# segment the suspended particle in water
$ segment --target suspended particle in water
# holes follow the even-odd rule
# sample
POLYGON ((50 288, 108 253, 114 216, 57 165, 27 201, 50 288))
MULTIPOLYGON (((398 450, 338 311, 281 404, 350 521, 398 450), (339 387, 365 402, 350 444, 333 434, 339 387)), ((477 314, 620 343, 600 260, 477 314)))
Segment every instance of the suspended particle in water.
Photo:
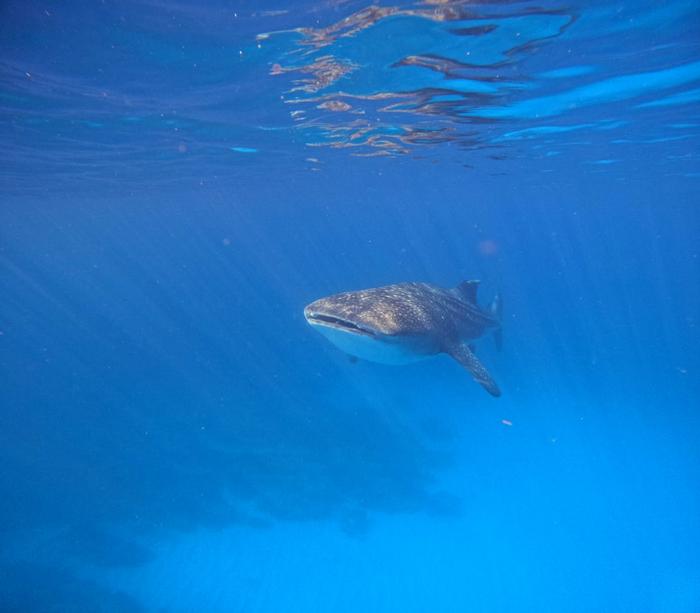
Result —
POLYGON ((492 256, 497 254, 499 250, 499 246, 497 242, 493 240, 489 239, 485 239, 478 243, 478 249, 481 254, 487 256, 492 256))

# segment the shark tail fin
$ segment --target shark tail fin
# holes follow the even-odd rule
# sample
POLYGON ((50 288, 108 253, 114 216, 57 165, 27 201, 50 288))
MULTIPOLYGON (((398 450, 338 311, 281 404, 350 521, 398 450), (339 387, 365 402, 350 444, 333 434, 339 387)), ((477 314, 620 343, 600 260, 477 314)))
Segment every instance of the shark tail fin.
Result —
POLYGON ((497 293, 491 303, 489 310, 492 317, 498 322, 498 327, 493 331, 493 336, 496 347, 499 351, 502 349, 502 329, 501 325, 502 319, 502 308, 503 310, 502 299, 500 293, 497 293))

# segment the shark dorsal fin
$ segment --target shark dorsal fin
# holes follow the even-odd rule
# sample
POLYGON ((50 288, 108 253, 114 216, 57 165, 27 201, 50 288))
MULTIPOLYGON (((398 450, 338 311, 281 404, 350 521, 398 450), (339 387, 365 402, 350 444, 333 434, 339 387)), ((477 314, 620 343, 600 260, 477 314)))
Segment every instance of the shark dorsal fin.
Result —
POLYGON ((479 280, 468 280, 460 283, 454 290, 465 300, 470 303, 477 304, 477 292, 480 282, 479 280))

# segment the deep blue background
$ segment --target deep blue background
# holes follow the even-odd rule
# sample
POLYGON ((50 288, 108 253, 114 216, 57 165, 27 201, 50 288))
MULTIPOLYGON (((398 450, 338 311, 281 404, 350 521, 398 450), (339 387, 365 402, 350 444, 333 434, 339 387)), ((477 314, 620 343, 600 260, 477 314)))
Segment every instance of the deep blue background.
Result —
POLYGON ((505 4, 437 7, 416 5, 385 16, 355 18, 363 27, 336 41, 328 27, 366 7, 358 2, 278 5, 150 2, 5 3, 0 11, 2 169, 0 173, 0 609, 11 611, 568 611, 692 612, 700 609, 700 416, 700 217, 698 15, 692 2, 556 5, 505 4), (484 338, 477 350, 505 393, 494 401, 447 357, 395 368, 349 360, 306 325, 303 305, 328 293, 417 279, 448 286, 469 278, 482 278, 481 302, 500 290, 504 297, 504 350, 484 338), (348 76, 319 86, 329 67, 351 66, 348 76), (410 55, 432 62, 430 69, 395 64, 410 55), (350 109, 321 106, 342 100, 350 109))

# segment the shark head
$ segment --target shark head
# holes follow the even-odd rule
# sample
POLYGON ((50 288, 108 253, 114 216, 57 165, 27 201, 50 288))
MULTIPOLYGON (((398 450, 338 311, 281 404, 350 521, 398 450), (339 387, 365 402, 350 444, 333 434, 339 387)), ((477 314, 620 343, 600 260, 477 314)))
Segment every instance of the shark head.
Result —
POLYGON ((377 362, 393 364, 400 364, 422 359, 425 352, 420 339, 400 321, 386 303, 365 291, 342 293, 316 300, 304 308, 304 315, 307 322, 335 345, 350 355, 377 362))
POLYGON ((348 292, 316 300, 304 308, 304 315, 308 323, 316 328, 326 329, 326 328, 350 334, 364 336, 372 338, 378 337, 389 332, 380 328, 372 316, 371 309, 366 308, 358 301, 348 300, 352 293, 348 292))

